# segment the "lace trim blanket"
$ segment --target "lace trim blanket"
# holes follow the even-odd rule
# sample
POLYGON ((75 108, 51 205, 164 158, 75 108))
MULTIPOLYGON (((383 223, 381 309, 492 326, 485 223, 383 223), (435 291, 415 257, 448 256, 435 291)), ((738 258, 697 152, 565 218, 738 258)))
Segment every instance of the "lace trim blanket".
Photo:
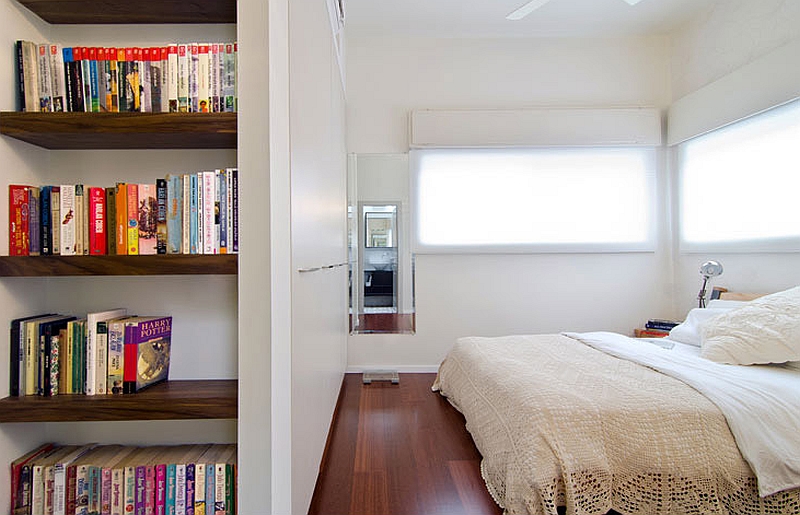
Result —
POLYGON ((612 509, 627 515, 696 514, 800 514, 800 490, 791 490, 759 498, 756 480, 737 447, 723 415, 715 405, 687 384, 648 368, 601 352, 564 335, 531 335, 494 338, 461 338, 441 365, 435 386, 465 417, 467 427, 483 457, 482 470, 488 489, 497 502, 510 514, 556 515, 556 506, 567 505, 567 512, 579 515, 601 515, 612 509))

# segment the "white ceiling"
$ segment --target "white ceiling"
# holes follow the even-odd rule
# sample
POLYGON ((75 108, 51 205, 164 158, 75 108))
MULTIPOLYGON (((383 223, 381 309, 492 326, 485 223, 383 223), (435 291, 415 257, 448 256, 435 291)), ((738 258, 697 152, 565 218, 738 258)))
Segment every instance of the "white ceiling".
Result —
POLYGON ((350 36, 448 37, 458 38, 531 37, 615 37, 638 36, 670 33, 693 17, 701 15, 714 4, 716 0, 643 0, 633 7, 623 0, 551 0, 520 21, 506 21, 505 16, 524 4, 529 0, 344 0, 346 34, 350 36))

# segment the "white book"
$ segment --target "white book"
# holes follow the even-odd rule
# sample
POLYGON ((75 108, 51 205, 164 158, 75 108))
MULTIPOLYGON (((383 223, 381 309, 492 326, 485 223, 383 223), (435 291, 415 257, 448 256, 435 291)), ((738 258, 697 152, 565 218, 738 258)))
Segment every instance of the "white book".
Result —
POLYGON ((182 253, 187 255, 191 253, 191 198, 191 181, 189 175, 185 174, 182 174, 181 179, 183 192, 182 215, 182 253))
POLYGON ((186 515, 186 467, 184 463, 176 463, 175 498, 175 515, 186 515))
POLYGON ((66 104, 66 92, 64 63, 62 52, 62 46, 57 44, 51 44, 49 47, 49 54, 51 73, 51 87, 53 111, 58 112, 68 111, 66 104))
POLYGON ((218 91, 219 95, 217 112, 225 112, 224 99, 224 93, 225 67, 225 53, 226 44, 220 42, 218 52, 218 91))
POLYGON ((193 43, 187 46, 187 53, 189 56, 189 80, 188 84, 189 90, 189 112, 199 112, 198 102, 199 100, 198 94, 199 74, 199 47, 197 43, 193 43))
POLYGON ((76 235, 75 231, 76 227, 75 185, 70 184, 66 185, 62 184, 60 188, 60 243, 61 255, 76 255, 76 250, 75 246, 76 240, 76 235))
POLYGON ((223 109, 224 112, 233 112, 235 108, 234 97, 235 99, 235 64, 234 43, 226 43, 225 46, 224 65, 223 88, 223 98, 224 96, 223 109))
POLYGON ((215 463, 215 505, 225 506, 226 475, 226 468, 225 463, 215 463))
POLYGON ((220 55, 219 51, 220 45, 219 43, 211 43, 209 51, 210 59, 210 63, 209 67, 210 71, 210 76, 209 85, 211 100, 211 106, 210 110, 213 112, 219 112, 219 102, 221 89, 220 84, 220 55))
POLYGON ((107 370, 105 363, 101 372, 98 368, 98 351, 97 330, 97 322, 102 321, 107 321, 113 318, 121 317, 127 315, 127 310, 123 308, 119 308, 111 310, 100 312, 87 313, 86 334, 86 395, 94 395, 98 394, 98 376, 102 376, 105 383, 107 370))
POLYGON ((66 510, 66 494, 67 490, 66 471, 68 466, 75 460, 94 447, 94 444, 90 444, 79 447, 69 454, 55 463, 53 467, 53 488, 52 515, 67 515, 66 510))
POLYGON ((160 103, 162 112, 170 112, 169 102, 170 98, 169 93, 169 65, 167 47, 160 47, 161 71, 162 69, 161 78, 161 89, 160 87, 161 94, 160 103))
POLYGON ((203 200, 202 209, 203 217, 202 221, 203 225, 203 254, 218 254, 218 249, 216 245, 215 221, 216 183, 216 172, 213 170, 202 172, 202 180, 203 200))
POLYGON ((39 81, 38 60, 37 56, 38 50, 36 43, 29 41, 22 41, 23 66, 25 99, 25 112, 37 112, 40 110, 39 105, 39 81))
POLYGON ((197 112, 211 112, 210 104, 209 83, 210 72, 209 51, 209 45, 204 43, 197 45, 198 51, 198 62, 197 85, 198 97, 197 112))
POLYGON ((189 56, 188 45, 183 44, 179 44, 177 61, 178 65, 178 87, 177 91, 178 105, 178 112, 189 112, 189 56))
POLYGON ((166 92, 168 100, 168 112, 178 112, 179 84, 178 46, 172 43, 167 50, 167 60, 166 73, 167 83, 166 92))
POLYGON ((204 252, 203 235, 204 237, 203 228, 203 206, 204 208, 203 201, 204 192, 203 183, 203 172, 198 172, 196 175, 197 179, 196 181, 197 185, 196 192, 197 196, 196 217, 197 231, 195 243, 196 245, 197 254, 203 254, 204 252))
POLYGON ((49 51, 49 44, 39 44, 37 50, 38 77, 39 83, 39 110, 43 112, 49 112, 53 111, 52 100, 52 78, 49 51))

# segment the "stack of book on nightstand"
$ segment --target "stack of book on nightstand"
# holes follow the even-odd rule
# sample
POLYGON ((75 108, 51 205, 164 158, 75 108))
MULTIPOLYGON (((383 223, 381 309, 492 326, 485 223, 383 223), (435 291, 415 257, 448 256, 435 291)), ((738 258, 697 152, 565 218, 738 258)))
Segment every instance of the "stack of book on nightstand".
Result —
POLYGON ((645 324, 645 328, 638 328, 634 330, 634 336, 638 338, 659 338, 668 336, 671 329, 681 323, 677 321, 660 319, 651 319, 645 324))

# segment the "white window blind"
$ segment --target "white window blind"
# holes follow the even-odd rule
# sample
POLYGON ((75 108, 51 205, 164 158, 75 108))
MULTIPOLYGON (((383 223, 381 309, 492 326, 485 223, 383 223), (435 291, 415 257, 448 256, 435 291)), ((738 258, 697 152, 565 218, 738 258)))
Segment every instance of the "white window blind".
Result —
POLYGON ((800 203, 797 198, 800 187, 800 101, 795 101, 686 142, 680 146, 680 225, 681 249, 687 251, 721 250, 730 251, 767 251, 800 250, 800 203))
POLYGON ((412 151, 412 191, 415 213, 415 251, 420 253, 457 252, 590 252, 648 251, 654 249, 655 150, 643 148, 556 148, 552 149, 496 149, 420 150, 412 151))

